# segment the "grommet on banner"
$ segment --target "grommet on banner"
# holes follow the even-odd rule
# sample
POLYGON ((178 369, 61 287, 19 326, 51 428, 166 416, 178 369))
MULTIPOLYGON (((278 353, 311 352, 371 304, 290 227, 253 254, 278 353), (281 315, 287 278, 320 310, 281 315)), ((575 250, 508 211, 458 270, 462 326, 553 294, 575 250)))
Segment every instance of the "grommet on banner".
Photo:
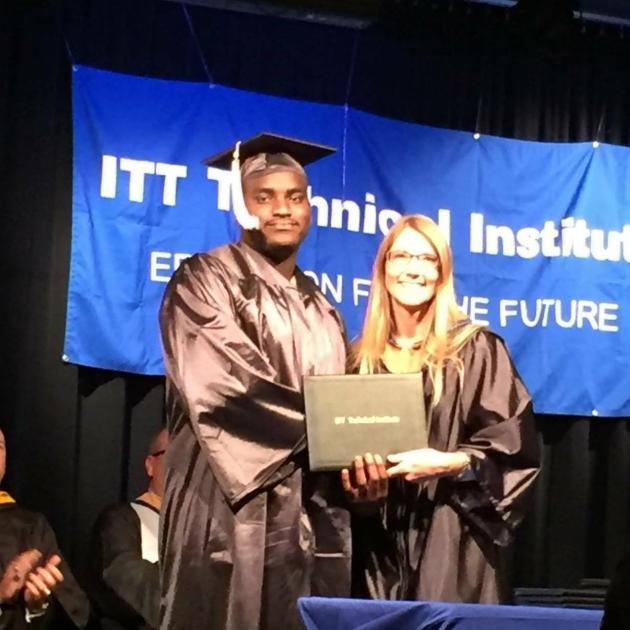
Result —
POLYGON ((592 411, 592 415, 594 416, 598 416, 599 414, 599 413, 597 409, 593 409, 592 411))
POLYGON ((597 149, 600 145, 599 141, 595 140, 592 144, 593 148, 597 149))
POLYGON ((473 134, 473 138, 476 140, 479 140, 481 136, 482 135, 478 132, 476 132, 473 134))
POLYGON ((62 358, 62 361, 67 362, 69 362, 69 358, 68 355, 64 354, 63 354, 61 358, 62 358))

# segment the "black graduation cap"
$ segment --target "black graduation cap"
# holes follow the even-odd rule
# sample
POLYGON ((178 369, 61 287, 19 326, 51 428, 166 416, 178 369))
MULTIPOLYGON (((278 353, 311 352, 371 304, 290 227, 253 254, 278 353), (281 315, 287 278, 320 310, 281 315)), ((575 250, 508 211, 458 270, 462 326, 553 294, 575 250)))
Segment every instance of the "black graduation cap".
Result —
MULTIPOLYGON (((336 148, 311 142, 270 133, 264 132, 240 142, 239 153, 241 164, 250 157, 260 154, 272 154, 285 153, 293 158, 303 166, 316 161, 335 152, 336 148)), ((225 170, 230 170, 235 146, 234 146, 202 161, 205 165, 225 170)))

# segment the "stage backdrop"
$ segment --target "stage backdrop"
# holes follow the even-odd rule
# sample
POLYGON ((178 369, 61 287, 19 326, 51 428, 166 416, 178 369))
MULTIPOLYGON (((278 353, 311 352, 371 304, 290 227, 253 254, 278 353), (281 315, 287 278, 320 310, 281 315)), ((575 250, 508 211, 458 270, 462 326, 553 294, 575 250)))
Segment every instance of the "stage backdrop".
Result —
POLYGON ((163 290, 175 268, 185 257, 239 238, 230 210, 229 184, 224 173, 203 166, 202 159, 263 130, 337 146, 339 152, 309 168, 313 225, 298 262, 342 312, 351 337, 358 332, 366 304, 373 257, 382 236, 400 214, 423 213, 437 219, 454 249, 458 300, 472 319, 487 324, 506 340, 539 413, 614 416, 630 416, 630 324, 628 310, 630 274, 630 149, 594 143, 556 144, 510 140, 399 122, 343 107, 288 100, 212 85, 140 78, 75 66, 73 72, 74 171, 72 248, 64 360, 83 365, 146 374, 162 373, 157 313, 163 290))

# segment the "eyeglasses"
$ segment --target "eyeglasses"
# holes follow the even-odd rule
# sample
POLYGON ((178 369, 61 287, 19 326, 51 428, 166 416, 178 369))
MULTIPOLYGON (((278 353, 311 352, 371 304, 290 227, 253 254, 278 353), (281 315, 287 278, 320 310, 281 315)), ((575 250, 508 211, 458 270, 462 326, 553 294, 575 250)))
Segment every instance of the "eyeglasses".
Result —
POLYGON ((159 450, 150 454, 150 456, 155 457, 157 457, 163 455, 166 451, 166 449, 161 449, 163 450, 159 450))
POLYGON ((392 273, 399 273, 407 270, 410 265, 412 260, 417 259, 419 265, 425 273, 429 272, 436 275, 439 265, 438 257, 433 254, 426 253, 420 254, 412 254, 406 251, 400 250, 390 250, 386 255, 386 260, 392 273))

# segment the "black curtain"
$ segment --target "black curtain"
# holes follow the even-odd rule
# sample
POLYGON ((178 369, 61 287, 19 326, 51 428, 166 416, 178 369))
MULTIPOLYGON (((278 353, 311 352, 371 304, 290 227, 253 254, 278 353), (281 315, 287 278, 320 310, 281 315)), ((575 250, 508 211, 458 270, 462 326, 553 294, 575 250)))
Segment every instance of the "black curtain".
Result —
MULTIPOLYGON (((72 63, 76 63, 139 75, 213 82, 255 91, 320 102, 341 103, 386 116, 419 123, 525 139, 553 141, 599 141, 630 145, 629 34, 622 29, 579 23, 559 14, 552 17, 454 2, 385 2, 378 22, 362 30, 225 11, 156 0, 6 0, 0 4, 0 213, 0 373, 2 392, 0 423, 8 438, 9 467, 6 484, 22 504, 47 513, 67 554, 81 570, 90 526, 103 505, 138 494, 143 489, 142 456, 149 434, 162 424, 162 380, 63 364, 62 351, 70 244, 72 173, 71 99, 72 63)), ((630 462, 630 424, 624 419, 541 416, 537 419, 546 461, 527 519, 519 532, 513 555, 514 584, 526 586, 575 586, 581 578, 608 576, 628 537, 630 462)))

